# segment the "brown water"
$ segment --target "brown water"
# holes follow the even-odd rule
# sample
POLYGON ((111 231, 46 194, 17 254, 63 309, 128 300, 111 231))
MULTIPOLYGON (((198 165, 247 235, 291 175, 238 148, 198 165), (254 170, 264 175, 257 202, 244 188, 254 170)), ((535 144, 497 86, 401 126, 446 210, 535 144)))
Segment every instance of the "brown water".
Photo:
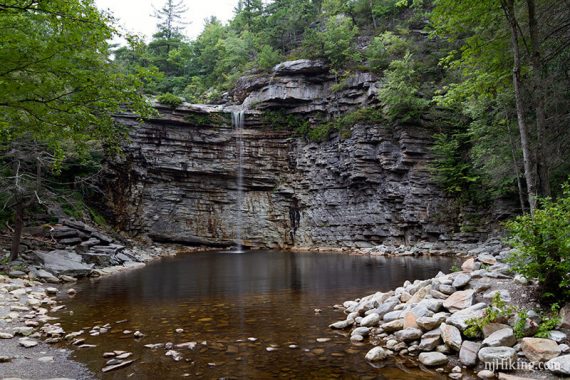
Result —
POLYGON ((221 378, 252 379, 283 378, 314 379, 387 379, 438 378, 434 372, 421 371, 410 362, 400 358, 384 363, 384 368, 375 368, 364 360, 364 355, 371 347, 369 343, 358 345, 351 344, 346 333, 328 329, 329 324, 344 317, 343 313, 332 308, 333 304, 400 286, 405 280, 424 279, 434 275, 440 270, 447 271, 455 262, 450 258, 393 258, 354 256, 338 254, 299 254, 277 251, 258 251, 236 254, 219 252, 184 255, 155 262, 143 268, 77 284, 78 294, 67 303, 68 308, 59 314, 63 328, 68 332, 111 322, 112 330, 95 338, 85 334, 86 343, 98 345, 94 348, 74 349, 76 359, 87 364, 99 376, 106 379, 173 379, 185 377, 215 379, 221 378), (101 354, 115 350, 132 351, 135 364, 103 375, 101 370, 106 361, 101 354), (166 349, 145 349, 144 344, 172 342, 176 344, 190 341, 199 343, 195 349, 177 349, 184 358, 178 362, 165 355, 166 349), (138 339, 122 334, 125 329, 144 332, 145 337, 138 339), (327 343, 317 343, 316 338, 331 338, 327 343), (184 328, 184 333, 175 333, 176 328, 184 328), (267 352, 268 346, 277 349, 267 352), (288 348, 292 343, 299 348, 288 348))

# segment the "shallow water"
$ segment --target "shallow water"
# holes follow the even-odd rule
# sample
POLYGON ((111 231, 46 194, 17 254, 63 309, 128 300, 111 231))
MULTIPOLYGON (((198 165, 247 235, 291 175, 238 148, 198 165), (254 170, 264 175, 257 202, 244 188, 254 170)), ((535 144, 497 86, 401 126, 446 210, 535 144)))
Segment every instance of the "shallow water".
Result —
POLYGON ((67 302, 68 308, 57 315, 65 331, 69 332, 107 323, 112 323, 112 330, 95 338, 85 334, 86 343, 98 345, 94 348, 75 349, 74 356, 105 379, 165 379, 186 377, 255 379, 278 378, 327 379, 334 378, 381 379, 437 378, 437 374, 420 370, 411 363, 399 358, 386 363, 383 368, 375 368, 364 360, 364 355, 372 347, 368 343, 357 345, 351 344, 346 333, 328 329, 329 323, 345 318, 343 313, 333 309, 331 305, 380 291, 386 291, 401 285, 405 280, 424 279, 434 275, 440 270, 446 272, 456 262, 448 258, 392 258, 326 254, 293 253, 276 251, 257 251, 237 254, 219 252, 183 255, 154 262, 143 268, 81 283, 74 286, 79 293, 67 302), (101 354, 114 350, 132 351, 135 362, 131 366, 105 374, 101 370, 106 361, 101 354), (177 363, 165 355, 166 349, 145 349, 144 344, 172 342, 176 344, 190 341, 199 342, 195 350, 177 349, 184 358, 177 363), (122 333, 125 329, 144 332, 145 337, 138 339, 122 333), (331 338, 327 343, 317 343, 316 338, 331 338), (176 328, 184 328, 184 333, 175 333, 176 328), (268 352, 267 347, 276 347, 274 351, 268 352), (299 348, 288 348, 293 343, 299 348))

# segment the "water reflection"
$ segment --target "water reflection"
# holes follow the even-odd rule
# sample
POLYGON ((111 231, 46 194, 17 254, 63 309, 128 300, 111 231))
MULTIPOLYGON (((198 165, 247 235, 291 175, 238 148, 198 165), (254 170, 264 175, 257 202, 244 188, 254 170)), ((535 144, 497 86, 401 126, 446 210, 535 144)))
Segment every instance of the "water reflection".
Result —
MULTIPOLYGON (((103 364, 102 353, 106 351, 125 350, 134 352, 137 362, 127 369, 105 375, 105 378, 122 378, 131 373, 140 378, 166 378, 179 377, 186 373, 192 376, 211 378, 230 376, 241 378, 293 377, 302 378, 359 378, 369 376, 373 378, 406 378, 395 362, 382 369, 372 368, 362 359, 369 345, 351 346, 347 337, 329 329, 328 324, 343 317, 341 313, 332 309, 331 305, 381 290, 385 291, 400 285, 406 280, 423 279, 450 268, 454 261, 440 258, 391 258, 354 256, 334 254, 297 254, 275 251, 257 251, 240 254, 224 253, 201 253, 165 259, 137 270, 87 282, 79 287, 79 293, 68 307, 75 312, 73 316, 62 314, 62 323, 66 331, 127 319, 127 323, 114 326, 111 332, 97 337, 86 337, 90 343, 97 344, 97 348, 77 351, 76 356, 98 372, 103 364), (177 363, 164 356, 164 350, 153 351, 143 348, 144 344, 169 342, 179 343, 188 341, 209 342, 198 350, 183 352, 185 360, 177 363), (139 342, 121 333, 123 329, 142 330, 147 336, 139 342), (325 344, 316 343, 317 337, 328 337, 333 340, 325 344), (266 352, 271 345, 279 346, 278 351, 266 352), (184 334, 174 334, 175 328, 184 328, 184 334), (300 349, 290 350, 288 344, 297 344, 300 349), (257 341, 249 342, 246 337, 256 337, 257 341), (324 310, 315 315, 315 307, 324 310)), ((421 377, 433 376, 422 372, 421 377)))

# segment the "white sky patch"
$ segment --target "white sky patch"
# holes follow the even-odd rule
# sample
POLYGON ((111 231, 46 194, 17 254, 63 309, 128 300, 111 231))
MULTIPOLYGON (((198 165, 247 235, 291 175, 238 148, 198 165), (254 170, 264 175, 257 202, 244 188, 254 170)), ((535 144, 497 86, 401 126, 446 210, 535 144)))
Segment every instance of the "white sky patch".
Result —
MULTIPOLYGON (((95 0, 95 4, 99 9, 108 10, 118 19, 118 24, 122 26, 126 31, 143 36, 147 42, 151 37, 156 31, 156 25, 157 21, 152 15, 154 12, 154 7, 159 10, 163 5, 165 0, 95 0)), ((222 21, 225 22, 232 18, 234 9, 237 6, 238 0, 183 0, 188 10, 185 15, 186 21, 190 23, 185 27, 185 33, 189 38, 194 39, 198 36, 203 29, 205 19, 211 16, 215 16, 222 21)))

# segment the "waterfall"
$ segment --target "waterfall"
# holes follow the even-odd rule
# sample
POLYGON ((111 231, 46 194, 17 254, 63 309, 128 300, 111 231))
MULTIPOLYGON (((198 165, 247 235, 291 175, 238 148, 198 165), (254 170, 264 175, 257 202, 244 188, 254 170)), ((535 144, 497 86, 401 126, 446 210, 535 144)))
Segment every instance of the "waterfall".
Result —
POLYGON ((243 216, 242 217, 243 197, 243 165, 244 145, 242 137, 242 133, 245 119, 245 111, 242 110, 232 112, 232 122, 236 137, 236 149, 238 157, 237 160, 237 183, 236 218, 236 237, 235 241, 236 245, 236 252, 243 252, 242 241, 242 222, 243 216))

